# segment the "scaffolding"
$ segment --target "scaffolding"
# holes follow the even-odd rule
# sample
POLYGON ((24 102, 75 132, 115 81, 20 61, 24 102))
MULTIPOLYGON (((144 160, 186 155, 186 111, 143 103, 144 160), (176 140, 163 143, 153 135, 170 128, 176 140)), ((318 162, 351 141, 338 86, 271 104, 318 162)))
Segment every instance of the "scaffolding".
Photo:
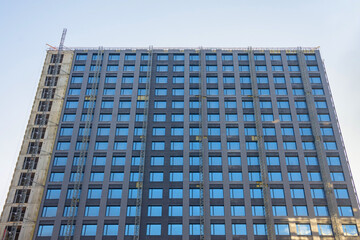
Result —
POLYGON ((141 212, 142 208, 143 184, 144 170, 146 154, 146 145, 147 133, 148 123, 149 101, 149 96, 151 79, 152 71, 152 46, 150 46, 148 50, 148 60, 146 80, 146 90, 145 96, 138 96, 138 100, 144 100, 144 112, 142 128, 141 143, 140 160, 138 174, 138 180, 136 183, 137 190, 136 207, 135 219, 134 230, 134 234, 133 239, 136 240, 140 239, 141 212))
POLYGON ((256 132, 257 136, 253 136, 253 140, 257 141, 258 147, 259 158, 261 175, 261 182, 258 182, 258 187, 262 187, 263 195, 264 205, 267 230, 268 240, 276 240, 274 221, 272 214, 272 209, 270 189, 268 183, 269 183, 267 165, 262 125, 260 104, 257 85, 257 81, 255 69, 254 52, 255 51, 251 48, 248 49, 249 56, 249 60, 250 74, 252 89, 255 121, 256 127, 256 132))
POLYGON ((302 79, 303 83, 307 106, 308 108, 310 121, 315 141, 315 145, 323 183, 324 187, 325 194, 328 205, 329 212, 335 239, 340 240, 345 239, 342 235, 341 225, 338 218, 338 213, 333 184, 331 183, 331 179, 330 174, 327 167, 327 161, 322 138, 321 130, 318 121, 317 111, 315 105, 311 84, 306 69, 307 67, 305 59, 304 50, 302 49, 298 49, 297 54, 302 79))
POLYGON ((103 59, 103 51, 102 47, 98 47, 97 55, 95 67, 95 71, 93 79, 89 96, 85 96, 85 100, 88 101, 88 106, 85 121, 85 125, 83 131, 83 135, 81 144, 80 153, 77 165, 75 178, 70 207, 68 213, 69 218, 68 218, 66 227, 65 228, 65 239, 70 240, 74 234, 74 226, 76 218, 77 212, 77 208, 79 204, 81 191, 82 181, 82 176, 84 168, 85 161, 87 157, 88 147, 91 135, 91 129, 96 100, 99 79, 100 79, 102 61, 103 59))

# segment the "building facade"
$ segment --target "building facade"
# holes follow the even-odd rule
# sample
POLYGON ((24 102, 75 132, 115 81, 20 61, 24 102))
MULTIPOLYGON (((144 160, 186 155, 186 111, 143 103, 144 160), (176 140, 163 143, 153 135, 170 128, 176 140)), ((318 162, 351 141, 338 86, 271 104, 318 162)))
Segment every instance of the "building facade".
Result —
POLYGON ((243 239, 357 239, 360 225, 359 206, 324 66, 318 49, 260 49, 256 48, 230 49, 100 49, 48 51, 34 104, 15 171, 1 219, 0 231, 4 239, 243 239), (39 115, 48 119, 39 124, 39 115))

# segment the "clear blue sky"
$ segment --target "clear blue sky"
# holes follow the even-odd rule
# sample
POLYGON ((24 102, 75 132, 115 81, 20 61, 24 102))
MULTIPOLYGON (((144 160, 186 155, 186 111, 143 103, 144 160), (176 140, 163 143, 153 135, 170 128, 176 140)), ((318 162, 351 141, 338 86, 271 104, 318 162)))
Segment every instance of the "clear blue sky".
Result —
POLYGON ((300 1, 278 0, 216 0, 179 1, 151 0, 113 0, 96 1, 91 0, 63 1, 27 1, 23 0, 13 1, 0 0, 0 54, 1 83, 0 92, 0 161, 1 165, 0 172, 1 179, 0 190, 0 211, 4 203, 25 130, 41 71, 46 51, 46 43, 54 45, 58 44, 63 26, 68 28, 68 34, 64 45, 73 47, 77 46, 96 47, 100 45, 106 47, 146 47, 150 45, 157 47, 245 47, 249 46, 260 47, 275 47, 320 46, 325 63, 348 153, 357 188, 360 192, 360 162, 357 158, 360 154, 359 142, 360 128, 360 109, 357 105, 360 101, 360 69, 359 65, 360 47, 360 0, 304 0, 300 1))

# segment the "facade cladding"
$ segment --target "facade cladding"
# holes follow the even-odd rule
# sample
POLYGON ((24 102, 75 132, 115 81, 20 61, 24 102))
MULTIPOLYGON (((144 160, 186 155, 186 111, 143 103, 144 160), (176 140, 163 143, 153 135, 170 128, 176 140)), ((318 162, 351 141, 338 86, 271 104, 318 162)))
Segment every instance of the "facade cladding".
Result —
MULTIPOLYGON (((74 224, 73 239, 133 239, 139 225, 139 239, 357 239, 360 225, 359 207, 323 63, 318 49, 248 49, 79 49, 65 52, 72 52, 73 57, 59 122, 40 206, 33 231, 25 239, 64 239, 69 218, 78 167, 85 149, 86 157, 81 176, 81 191, 79 195, 74 224), (87 130, 91 121, 90 137, 84 141, 87 130), (137 222, 137 205, 142 210, 137 222)), ((3 213, 1 226, 10 226, 11 219, 3 213)), ((48 51, 48 59, 55 52, 48 51)))

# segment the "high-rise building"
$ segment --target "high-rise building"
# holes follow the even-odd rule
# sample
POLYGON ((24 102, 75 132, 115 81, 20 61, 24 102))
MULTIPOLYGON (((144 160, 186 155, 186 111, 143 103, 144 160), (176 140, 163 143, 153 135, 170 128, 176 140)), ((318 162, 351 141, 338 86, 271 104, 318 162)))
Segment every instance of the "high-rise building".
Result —
POLYGON ((1 239, 52 239, 109 239, 335 239, 357 239, 360 225, 359 206, 324 66, 318 48, 275 49, 245 48, 221 49, 198 48, 102 49, 61 49, 48 51, 25 136, 1 219, 0 228, 1 239))

